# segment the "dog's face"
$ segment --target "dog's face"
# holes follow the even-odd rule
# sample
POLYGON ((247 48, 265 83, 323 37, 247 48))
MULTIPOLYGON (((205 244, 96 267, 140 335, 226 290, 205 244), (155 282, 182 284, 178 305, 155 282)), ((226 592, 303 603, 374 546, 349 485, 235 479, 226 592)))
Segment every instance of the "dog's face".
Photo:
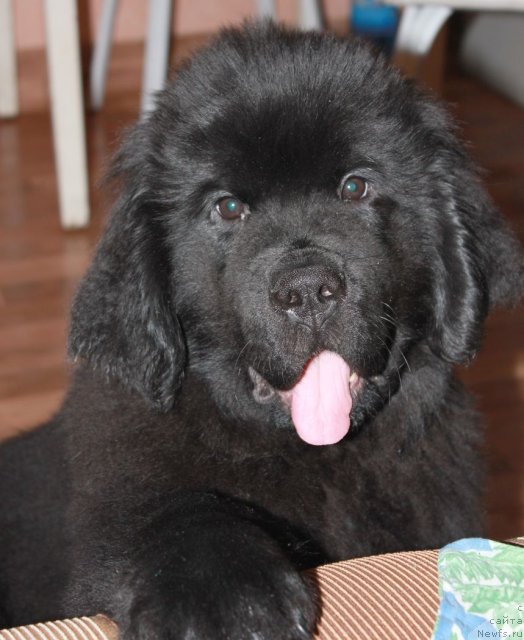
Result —
POLYGON ((360 45, 320 35, 288 33, 273 27, 226 32, 182 69, 173 85, 160 96, 157 111, 137 128, 120 154, 119 167, 125 178, 124 191, 91 270, 79 292, 73 314, 72 351, 136 389, 164 410, 172 404, 180 374, 188 365, 209 381, 216 401, 230 413, 285 427, 293 423, 304 440, 318 444, 335 442, 377 410, 396 392, 413 349, 426 349, 448 364, 470 359, 478 347, 483 319, 491 303, 517 297, 523 267, 518 247, 487 200, 443 112, 360 45))

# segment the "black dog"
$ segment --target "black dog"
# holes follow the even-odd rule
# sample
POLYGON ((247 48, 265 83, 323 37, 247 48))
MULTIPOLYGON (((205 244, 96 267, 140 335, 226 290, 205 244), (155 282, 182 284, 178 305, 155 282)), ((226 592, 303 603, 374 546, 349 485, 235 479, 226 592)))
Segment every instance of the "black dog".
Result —
POLYGON ((134 129, 116 162, 124 186, 92 265, 80 287, 73 306, 70 351, 77 364, 71 389, 59 414, 43 428, 5 444, 1 450, 0 591, 2 623, 12 625, 65 616, 106 612, 119 623, 124 638, 271 639, 309 638, 315 625, 316 599, 298 571, 321 562, 388 551, 432 547, 482 531, 482 470, 479 460, 479 424, 466 394, 452 376, 453 365, 470 360, 477 350, 488 308, 518 299, 524 278, 521 250, 481 188, 474 169, 442 110, 362 45, 325 35, 295 33, 267 25, 226 31, 182 68, 172 85, 159 96, 157 111, 134 129))

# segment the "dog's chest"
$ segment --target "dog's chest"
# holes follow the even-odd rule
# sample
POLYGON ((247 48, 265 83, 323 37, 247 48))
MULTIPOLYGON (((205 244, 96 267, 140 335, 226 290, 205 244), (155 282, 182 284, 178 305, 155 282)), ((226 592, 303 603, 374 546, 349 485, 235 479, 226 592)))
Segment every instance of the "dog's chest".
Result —
MULTIPOLYGON (((262 456, 247 456, 241 460, 221 460, 210 466, 208 480, 219 491, 257 506, 287 523, 303 536, 305 542, 312 540, 322 548, 328 559, 338 559, 371 553, 377 540, 371 540, 368 534, 369 522, 376 514, 372 513, 370 493, 374 484, 369 477, 381 472, 380 468, 373 471, 367 460, 368 453, 365 448, 349 442, 330 449, 306 446, 297 448, 290 452, 282 451, 277 454, 262 456)), ((375 522, 375 537, 380 539, 379 548, 387 535, 387 531, 381 532, 380 522, 375 522)), ((392 517, 386 500, 382 506, 382 515, 390 526, 392 517)))
POLYGON ((440 510, 448 508, 436 485, 421 478, 429 473, 415 456, 411 458, 400 455, 392 441, 379 442, 362 434, 334 447, 321 448, 306 446, 264 456, 258 454, 233 461, 223 459, 210 469, 209 481, 220 491, 257 506, 288 523, 304 536, 305 543, 312 540, 320 546, 330 561, 382 552, 401 550, 410 545, 418 546, 417 533, 436 523, 429 523, 430 514, 438 520, 440 510), (425 510, 416 507, 422 495, 426 494, 425 503, 432 508, 425 510))

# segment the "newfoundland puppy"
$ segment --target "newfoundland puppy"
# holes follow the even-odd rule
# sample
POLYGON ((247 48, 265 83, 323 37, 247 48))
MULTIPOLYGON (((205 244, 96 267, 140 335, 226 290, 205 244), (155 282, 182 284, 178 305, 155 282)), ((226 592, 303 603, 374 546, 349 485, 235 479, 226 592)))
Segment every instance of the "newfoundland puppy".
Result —
POLYGON ((389 551, 438 547, 458 537, 481 534, 483 523, 479 422, 468 396, 452 375, 454 364, 468 362, 478 350, 485 315, 492 306, 517 300, 524 278, 521 249, 481 187, 474 168, 443 109, 361 44, 319 33, 300 33, 265 24, 226 30, 182 67, 171 85, 158 96, 157 109, 134 128, 115 161, 122 189, 93 261, 74 299, 69 346, 75 364, 72 384, 62 408, 49 424, 5 443, 0 451, 0 616, 4 625, 104 612, 117 621, 124 639, 284 640, 312 638, 318 607, 314 592, 299 571, 324 562, 389 551))

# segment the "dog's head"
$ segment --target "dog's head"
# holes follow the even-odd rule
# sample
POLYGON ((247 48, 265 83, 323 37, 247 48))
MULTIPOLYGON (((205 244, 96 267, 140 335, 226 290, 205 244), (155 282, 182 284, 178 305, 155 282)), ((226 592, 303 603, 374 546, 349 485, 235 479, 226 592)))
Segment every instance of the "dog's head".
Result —
POLYGON ((425 349, 449 364, 469 361, 478 349, 485 314, 493 304, 510 302, 520 296, 524 271, 520 248, 487 197, 444 112, 361 44, 324 35, 296 33, 266 25, 226 31, 182 68, 172 85, 159 95, 157 110, 133 131, 116 162, 125 184, 91 268, 80 287, 73 308, 71 352, 141 393, 161 411, 171 408, 185 367, 206 378, 218 403, 237 415, 290 426, 290 414, 300 435, 309 442, 328 443, 344 437, 351 419, 355 425, 380 408, 394 391, 415 347, 425 349))

